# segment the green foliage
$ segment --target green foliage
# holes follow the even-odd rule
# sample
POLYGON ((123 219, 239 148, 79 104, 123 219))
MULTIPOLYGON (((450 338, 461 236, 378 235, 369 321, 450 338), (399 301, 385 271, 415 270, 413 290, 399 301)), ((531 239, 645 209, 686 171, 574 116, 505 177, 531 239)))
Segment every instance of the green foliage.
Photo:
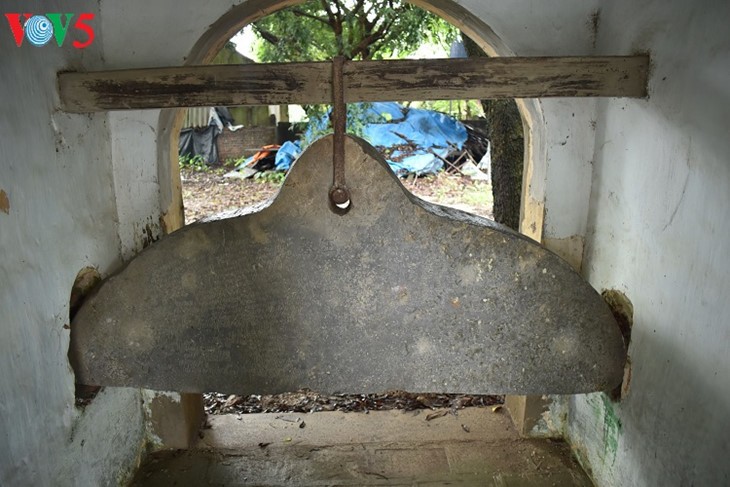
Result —
POLYGON ((470 186, 464 191, 463 196, 464 203, 468 205, 477 207, 480 206, 492 206, 493 200, 491 186, 485 183, 477 182, 470 186))
MULTIPOLYGON (((310 130, 305 135, 302 140, 302 147, 306 147, 316 140, 328 134, 333 133, 333 129, 329 119, 331 105, 309 105, 304 108, 308 115, 310 122, 309 126, 310 130)), ((380 116, 368 111, 372 105, 369 103, 353 103, 347 105, 346 131, 350 134, 367 139, 364 134, 364 129, 368 124, 387 121, 380 116)))
POLYGON ((274 171, 265 171, 263 172, 258 172, 253 176, 254 180, 260 183, 267 183, 275 185, 281 185, 286 177, 286 172, 274 171))
POLYGON ((223 167, 228 168, 237 168, 242 165, 243 165, 246 160, 246 156, 242 156, 236 159, 232 158, 227 158, 223 163, 223 167))
POLYGON ((254 31, 261 41, 257 43, 257 54, 261 62, 293 62, 327 60, 339 55, 349 59, 366 60, 401 58, 416 50, 424 43, 434 43, 447 46, 458 37, 459 31, 442 19, 424 10, 399 0, 310 0, 302 4, 281 10, 254 23, 254 31))
POLYGON ((179 168, 188 168, 197 171, 207 171, 209 168, 204 158, 200 155, 190 156, 191 155, 187 154, 179 156, 179 168))
POLYGON ((444 113, 459 120, 467 120, 476 119, 484 115, 483 109, 479 100, 433 100, 429 101, 414 101, 408 105, 414 108, 420 108, 444 113))
POLYGON ((467 178, 461 176, 449 174, 442 170, 436 175, 430 175, 423 178, 423 181, 430 185, 434 188, 433 193, 434 199, 440 203, 446 205, 465 204, 474 207, 492 207, 492 194, 491 187, 488 183, 480 181, 473 181, 467 178))

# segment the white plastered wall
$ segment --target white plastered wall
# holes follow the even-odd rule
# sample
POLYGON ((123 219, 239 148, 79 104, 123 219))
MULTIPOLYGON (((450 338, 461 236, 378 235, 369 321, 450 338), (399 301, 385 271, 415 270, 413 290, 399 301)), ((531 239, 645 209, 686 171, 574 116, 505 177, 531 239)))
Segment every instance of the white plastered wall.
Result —
POLYGON ((631 50, 649 50, 653 65, 649 100, 606 100, 598 103, 595 163, 584 272, 596 289, 611 288, 624 292, 634 304, 634 322, 630 352, 632 367, 628 396, 619 403, 611 403, 600 393, 571 398, 568 434, 600 486, 730 486, 730 299, 730 68, 730 4, 722 1, 633 2, 624 0, 606 3, 602 9, 597 47, 599 54, 631 50))
MULTIPOLYGON (((74 406, 74 379, 67 360, 70 291, 78 270, 86 266, 96 267, 105 275, 121 264, 120 237, 114 187, 125 188, 124 174, 116 181, 112 169, 109 127, 106 115, 70 115, 59 112, 54 76, 60 69, 97 69, 103 66, 103 39, 96 23, 97 40, 87 50, 75 50, 68 41, 60 49, 53 41, 46 47, 16 46, 3 16, 0 39, 0 189, 7 194, 9 207, 0 213, 0 423, 0 485, 114 485, 125 478, 135 466, 144 439, 140 391, 128 389, 106 389, 83 412, 74 406)), ((99 16, 98 2, 3 2, 3 12, 92 12, 99 16)))

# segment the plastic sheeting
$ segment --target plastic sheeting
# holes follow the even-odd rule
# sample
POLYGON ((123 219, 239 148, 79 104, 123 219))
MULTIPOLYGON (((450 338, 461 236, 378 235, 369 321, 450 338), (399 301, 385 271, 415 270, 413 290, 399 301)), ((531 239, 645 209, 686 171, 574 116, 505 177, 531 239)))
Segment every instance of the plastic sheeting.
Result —
MULTIPOLYGON (((232 128, 233 119, 227 107, 211 107, 208 111, 208 123, 206 127, 188 127, 181 130, 178 143, 178 153, 180 157, 186 155, 190 157, 201 156, 208 165, 218 163, 217 137, 223 132, 225 126, 232 128)), ((190 122, 186 114, 186 121, 190 122)))
POLYGON ((275 160, 275 166, 277 170, 283 171, 287 171, 302 152, 300 141, 291 142, 293 141, 285 141, 277 152, 275 160))
POLYGON ((190 128, 181 130, 178 143, 178 152, 181 157, 185 155, 192 157, 201 155, 207 164, 214 164, 218 162, 218 153, 216 141, 217 137, 220 133, 218 127, 214 125, 210 125, 204 129, 190 128))
POLYGON ((380 123, 371 123, 366 125, 363 132, 363 137, 387 155, 386 160, 395 173, 400 175, 414 173, 418 175, 437 172, 444 166, 441 158, 445 158, 452 151, 461 150, 468 137, 467 131, 463 124, 453 118, 441 113, 428 110, 401 107, 398 103, 373 103, 370 110, 379 114, 385 120, 380 123), (400 116, 395 118, 392 114, 399 112, 400 116))
MULTIPOLYGON (((363 111, 362 117, 367 121, 364 125, 363 136, 368 142, 385 154, 386 160, 396 174, 401 175, 412 173, 419 175, 438 172, 443 166, 441 158, 445 158, 452 151, 461 150, 468 137, 466 127, 453 118, 438 112, 406 107, 394 102, 378 102, 370 104, 368 109, 363 111)), ((303 149, 300 142, 286 142, 276 154, 276 169, 286 171, 301 153, 303 149)), ((311 140, 312 129, 321 129, 327 119, 310 122, 309 134, 305 134, 304 140, 311 140)))

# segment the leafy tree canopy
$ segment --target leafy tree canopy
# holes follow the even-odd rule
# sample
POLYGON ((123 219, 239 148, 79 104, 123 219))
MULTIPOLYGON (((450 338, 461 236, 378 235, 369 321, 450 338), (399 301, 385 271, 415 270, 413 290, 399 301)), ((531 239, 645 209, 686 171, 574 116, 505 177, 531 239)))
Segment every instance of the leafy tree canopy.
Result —
POLYGON ((458 37, 458 30, 436 15, 399 0, 310 0, 302 4, 281 10, 254 23, 253 30, 262 41, 258 45, 258 57, 261 62, 293 62, 327 60, 339 55, 355 60, 371 60, 403 57, 416 50, 424 43, 435 43, 447 46, 458 37))

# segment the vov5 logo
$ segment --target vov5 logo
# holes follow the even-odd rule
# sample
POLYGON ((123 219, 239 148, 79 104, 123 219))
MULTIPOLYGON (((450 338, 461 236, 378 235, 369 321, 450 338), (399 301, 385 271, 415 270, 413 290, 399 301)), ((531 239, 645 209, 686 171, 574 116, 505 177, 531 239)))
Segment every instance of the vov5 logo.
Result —
MULTIPOLYGON (((21 18, 21 13, 6 13, 5 15, 17 46, 21 47, 25 37, 31 45, 39 47, 46 45, 53 37, 59 47, 63 46, 75 15, 74 13, 47 13, 43 15, 28 13, 23 13, 21 18)), ((82 49, 88 46, 93 42, 95 35, 93 28, 87 22, 93 20, 94 13, 80 13, 73 23, 73 28, 77 35, 72 44, 74 48, 82 49)))

